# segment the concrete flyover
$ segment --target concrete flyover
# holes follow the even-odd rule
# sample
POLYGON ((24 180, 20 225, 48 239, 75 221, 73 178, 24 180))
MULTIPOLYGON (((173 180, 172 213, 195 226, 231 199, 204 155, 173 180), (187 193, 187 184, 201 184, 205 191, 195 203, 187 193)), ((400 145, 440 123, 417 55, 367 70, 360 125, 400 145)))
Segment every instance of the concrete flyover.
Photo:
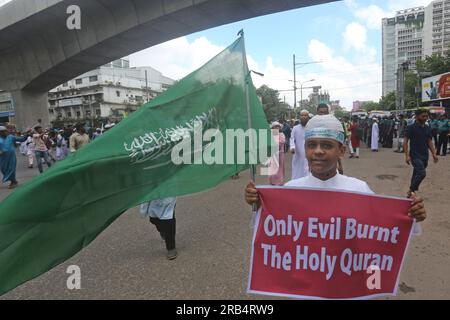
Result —
POLYGON ((12 92, 16 111, 16 121, 20 129, 30 126, 40 118, 44 124, 48 124, 47 91, 79 75, 116 59, 175 38, 236 21, 287 10, 335 1, 330 0, 150 0, 14 0, 0 8, 0 88, 12 92), (67 27, 68 9, 72 4, 81 8, 81 30, 71 30, 67 27))

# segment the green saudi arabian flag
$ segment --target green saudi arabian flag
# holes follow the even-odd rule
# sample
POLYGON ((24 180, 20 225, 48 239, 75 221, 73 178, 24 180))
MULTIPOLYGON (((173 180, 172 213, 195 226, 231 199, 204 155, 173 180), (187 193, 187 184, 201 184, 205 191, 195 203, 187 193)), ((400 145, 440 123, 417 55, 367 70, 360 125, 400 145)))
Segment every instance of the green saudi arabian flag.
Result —
MULTIPOLYGON (((252 83, 245 56, 244 41, 242 36, 230 46, 198 70, 189 75, 155 99, 146 104, 111 130, 87 146, 21 187, 0 203, 0 295, 62 263, 85 247, 126 210, 150 200, 199 192, 215 186, 237 173, 249 168, 249 143, 241 151, 242 143, 219 150, 220 141, 230 140, 226 134, 227 129, 249 129, 249 120, 254 129, 269 129, 262 107, 252 83), (195 131, 207 132, 220 132, 224 138, 210 134, 210 141, 195 143, 195 131), (180 157, 186 159, 184 163, 173 164, 171 155, 174 148, 178 148, 180 157), (237 164, 242 152, 246 155, 244 163, 237 164), (203 152, 209 154, 209 160, 197 156, 203 152), (211 163, 211 158, 218 161, 206 165, 205 160, 211 163), (204 127, 195 126, 200 120, 204 127), (184 148, 179 148, 181 141, 184 148), (192 146, 190 153, 187 146, 192 146)), ((251 144, 257 145, 254 139, 251 144)))

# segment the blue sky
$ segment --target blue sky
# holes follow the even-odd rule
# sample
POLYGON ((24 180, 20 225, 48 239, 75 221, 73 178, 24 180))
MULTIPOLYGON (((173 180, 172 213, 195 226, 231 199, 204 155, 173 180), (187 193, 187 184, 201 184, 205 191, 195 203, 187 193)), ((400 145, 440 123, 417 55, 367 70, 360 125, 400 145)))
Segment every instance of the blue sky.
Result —
MULTIPOLYGON (((197 68, 235 40, 237 31, 245 29, 247 51, 250 67, 264 73, 264 78, 254 77, 255 86, 266 84, 278 90, 292 89, 292 84, 288 80, 293 78, 292 55, 296 54, 297 62, 324 61, 323 63, 305 66, 297 69, 298 81, 316 80, 304 86, 321 85, 323 89, 329 91, 332 99, 340 100, 343 107, 351 109, 353 100, 371 100, 378 101, 381 95, 382 76, 381 71, 382 62, 381 47, 381 18, 394 15, 396 10, 429 4, 432 0, 346 0, 316 6, 298 9, 242 21, 196 33, 146 50, 131 56, 131 63, 135 66, 145 65, 147 61, 155 61, 152 66, 169 76, 178 79, 197 68)), ((281 91, 281 99, 285 98, 288 103, 293 104, 293 92, 281 91)), ((307 89, 303 93, 305 99, 311 91, 307 89)))

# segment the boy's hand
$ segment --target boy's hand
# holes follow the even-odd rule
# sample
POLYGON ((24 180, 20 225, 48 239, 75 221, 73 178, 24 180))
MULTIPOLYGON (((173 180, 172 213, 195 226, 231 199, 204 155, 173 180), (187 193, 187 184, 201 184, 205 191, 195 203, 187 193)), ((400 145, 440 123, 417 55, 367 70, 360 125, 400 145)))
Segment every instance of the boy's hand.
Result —
POLYGON ((413 218, 415 218, 417 222, 420 222, 426 219, 426 211, 424 206, 423 199, 419 197, 414 193, 413 194, 412 192, 411 197, 413 201, 411 205, 411 207, 409 211, 409 215, 413 218))
POLYGON ((408 154, 405 159, 405 161, 409 166, 411 163, 411 158, 408 154))
POLYGON ((247 203, 251 205, 256 204, 259 206, 260 199, 259 196, 258 192, 255 185, 253 181, 250 181, 246 187, 245 192, 245 199, 247 203))

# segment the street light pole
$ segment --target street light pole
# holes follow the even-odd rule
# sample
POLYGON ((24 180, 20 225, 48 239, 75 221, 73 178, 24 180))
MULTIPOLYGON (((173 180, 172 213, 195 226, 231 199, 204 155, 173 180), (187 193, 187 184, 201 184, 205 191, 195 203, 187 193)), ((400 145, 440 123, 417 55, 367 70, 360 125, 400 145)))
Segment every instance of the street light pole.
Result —
POLYGON ((315 81, 315 79, 311 79, 309 80, 301 83, 300 91, 301 89, 301 95, 300 108, 302 111, 303 95, 303 85, 306 83, 315 81))
POLYGON ((294 109, 296 108, 297 104, 297 95, 296 74, 296 70, 297 66, 302 66, 310 64, 315 64, 324 62, 322 61, 315 61, 303 63, 296 63, 296 58, 294 53, 293 58, 293 65, 294 83, 294 109))
POLYGON ((297 90, 296 83, 296 66, 295 53, 293 56, 293 66, 294 82, 294 111, 297 105, 297 99, 296 94, 297 90))

